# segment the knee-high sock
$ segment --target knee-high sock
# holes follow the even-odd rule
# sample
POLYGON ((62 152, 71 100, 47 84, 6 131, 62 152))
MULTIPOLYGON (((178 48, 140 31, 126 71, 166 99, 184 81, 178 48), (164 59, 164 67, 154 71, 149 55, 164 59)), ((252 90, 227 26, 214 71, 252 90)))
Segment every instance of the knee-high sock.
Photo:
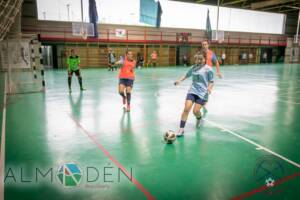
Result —
POLYGON ((123 97, 121 98, 125 98, 125 96, 124 92, 119 92, 119 94, 123 97))
POLYGON ((70 90, 71 88, 71 83, 72 77, 68 77, 68 84, 70 90))
POLYGON ((127 100, 127 104, 130 105, 131 97, 131 93, 126 93, 127 100))
POLYGON ((122 97, 123 103, 124 105, 126 103, 125 99, 126 99, 124 92, 119 92, 120 96, 122 97))
POLYGON ((180 123, 180 128, 184 128, 186 123, 186 121, 181 120, 180 123))
POLYGON ((79 75, 78 80, 81 90, 83 88, 82 85, 82 77, 80 76, 79 75))

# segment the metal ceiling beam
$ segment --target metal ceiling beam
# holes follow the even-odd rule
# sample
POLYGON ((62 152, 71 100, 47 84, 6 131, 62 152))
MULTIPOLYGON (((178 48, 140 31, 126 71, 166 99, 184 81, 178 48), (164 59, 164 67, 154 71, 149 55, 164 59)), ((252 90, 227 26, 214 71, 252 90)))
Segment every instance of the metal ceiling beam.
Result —
POLYGON ((251 9, 259 9, 267 7, 274 6, 280 4, 284 4, 290 2, 295 2, 295 0, 267 0, 265 1, 253 3, 251 3, 251 9))
POLYGON ((293 11, 297 11, 299 9, 292 8, 290 9, 281 10, 278 12, 283 13, 285 13, 293 11))
MULTIPOLYGON (((300 2, 289 2, 288 5, 277 5, 272 7, 268 7, 260 9, 258 10, 263 10, 265 11, 277 9, 280 9, 276 11, 281 11, 279 10, 285 7, 292 6, 296 6, 297 8, 299 4, 300 6, 300 2)), ((249 4, 250 5, 241 6, 244 8, 250 8, 251 5, 249 4)))
POLYGON ((279 5, 281 6, 269 7, 267 7, 259 10, 271 10, 283 7, 283 5, 279 5))
POLYGON ((222 6, 231 5, 233 5, 239 3, 247 1, 245 0, 234 0, 236 1, 231 1, 223 3, 222 6))
POLYGON ((195 3, 202 3, 206 1, 207 0, 199 0, 195 1, 195 3))
POLYGON ((286 7, 296 9, 300 9, 300 7, 292 6, 286 5, 288 6, 284 6, 286 7))

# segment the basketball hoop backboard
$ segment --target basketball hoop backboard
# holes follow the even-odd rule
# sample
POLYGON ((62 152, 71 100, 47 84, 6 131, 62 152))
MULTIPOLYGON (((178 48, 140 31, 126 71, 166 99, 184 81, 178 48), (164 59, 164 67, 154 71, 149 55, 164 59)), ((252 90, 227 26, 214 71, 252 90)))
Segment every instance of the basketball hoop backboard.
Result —
POLYGON ((212 41, 219 41, 217 42, 222 43, 224 40, 224 34, 225 36, 224 32, 224 31, 217 30, 219 31, 213 30, 212 33, 212 41))
POLYGON ((72 33, 74 36, 78 36, 84 38, 82 39, 87 39, 87 37, 92 36, 90 37, 94 37, 94 27, 93 23, 79 22, 73 22, 72 25, 72 33))

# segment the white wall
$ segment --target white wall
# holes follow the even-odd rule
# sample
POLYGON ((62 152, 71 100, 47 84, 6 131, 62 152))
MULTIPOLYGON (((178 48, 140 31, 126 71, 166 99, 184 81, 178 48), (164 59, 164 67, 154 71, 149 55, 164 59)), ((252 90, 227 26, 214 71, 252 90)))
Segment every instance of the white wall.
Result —
MULTIPOLYGON (((229 31, 248 32, 265 33, 282 34, 285 20, 285 15, 281 14, 255 11, 220 7, 219 30, 229 31)), ((207 10, 209 9, 212 29, 216 29, 217 19, 217 7, 200 4, 185 3, 181 2, 166 0, 160 0, 163 11, 161 22, 161 27, 187 28, 198 29, 205 29, 206 25, 207 10)), ((99 18, 99 23, 119 24, 138 25, 145 25, 139 22, 139 0, 96 0, 99 18)), ((70 21, 81 21, 80 0, 37 0, 38 6, 38 16, 40 20, 44 19, 43 12, 46 12, 46 20, 57 20, 68 21, 66 4, 70 3, 70 21)), ((89 21, 88 14, 88 0, 83 0, 84 4, 84 21, 89 21)))

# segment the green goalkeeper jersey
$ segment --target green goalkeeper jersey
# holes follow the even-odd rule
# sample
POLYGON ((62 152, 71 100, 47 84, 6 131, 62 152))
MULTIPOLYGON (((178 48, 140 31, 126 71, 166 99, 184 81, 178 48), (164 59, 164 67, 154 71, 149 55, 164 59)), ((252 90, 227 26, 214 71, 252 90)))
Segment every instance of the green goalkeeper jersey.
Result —
POLYGON ((75 55, 76 56, 69 56, 67 60, 68 67, 68 71, 69 70, 75 71, 79 69, 80 60, 79 56, 75 55))

